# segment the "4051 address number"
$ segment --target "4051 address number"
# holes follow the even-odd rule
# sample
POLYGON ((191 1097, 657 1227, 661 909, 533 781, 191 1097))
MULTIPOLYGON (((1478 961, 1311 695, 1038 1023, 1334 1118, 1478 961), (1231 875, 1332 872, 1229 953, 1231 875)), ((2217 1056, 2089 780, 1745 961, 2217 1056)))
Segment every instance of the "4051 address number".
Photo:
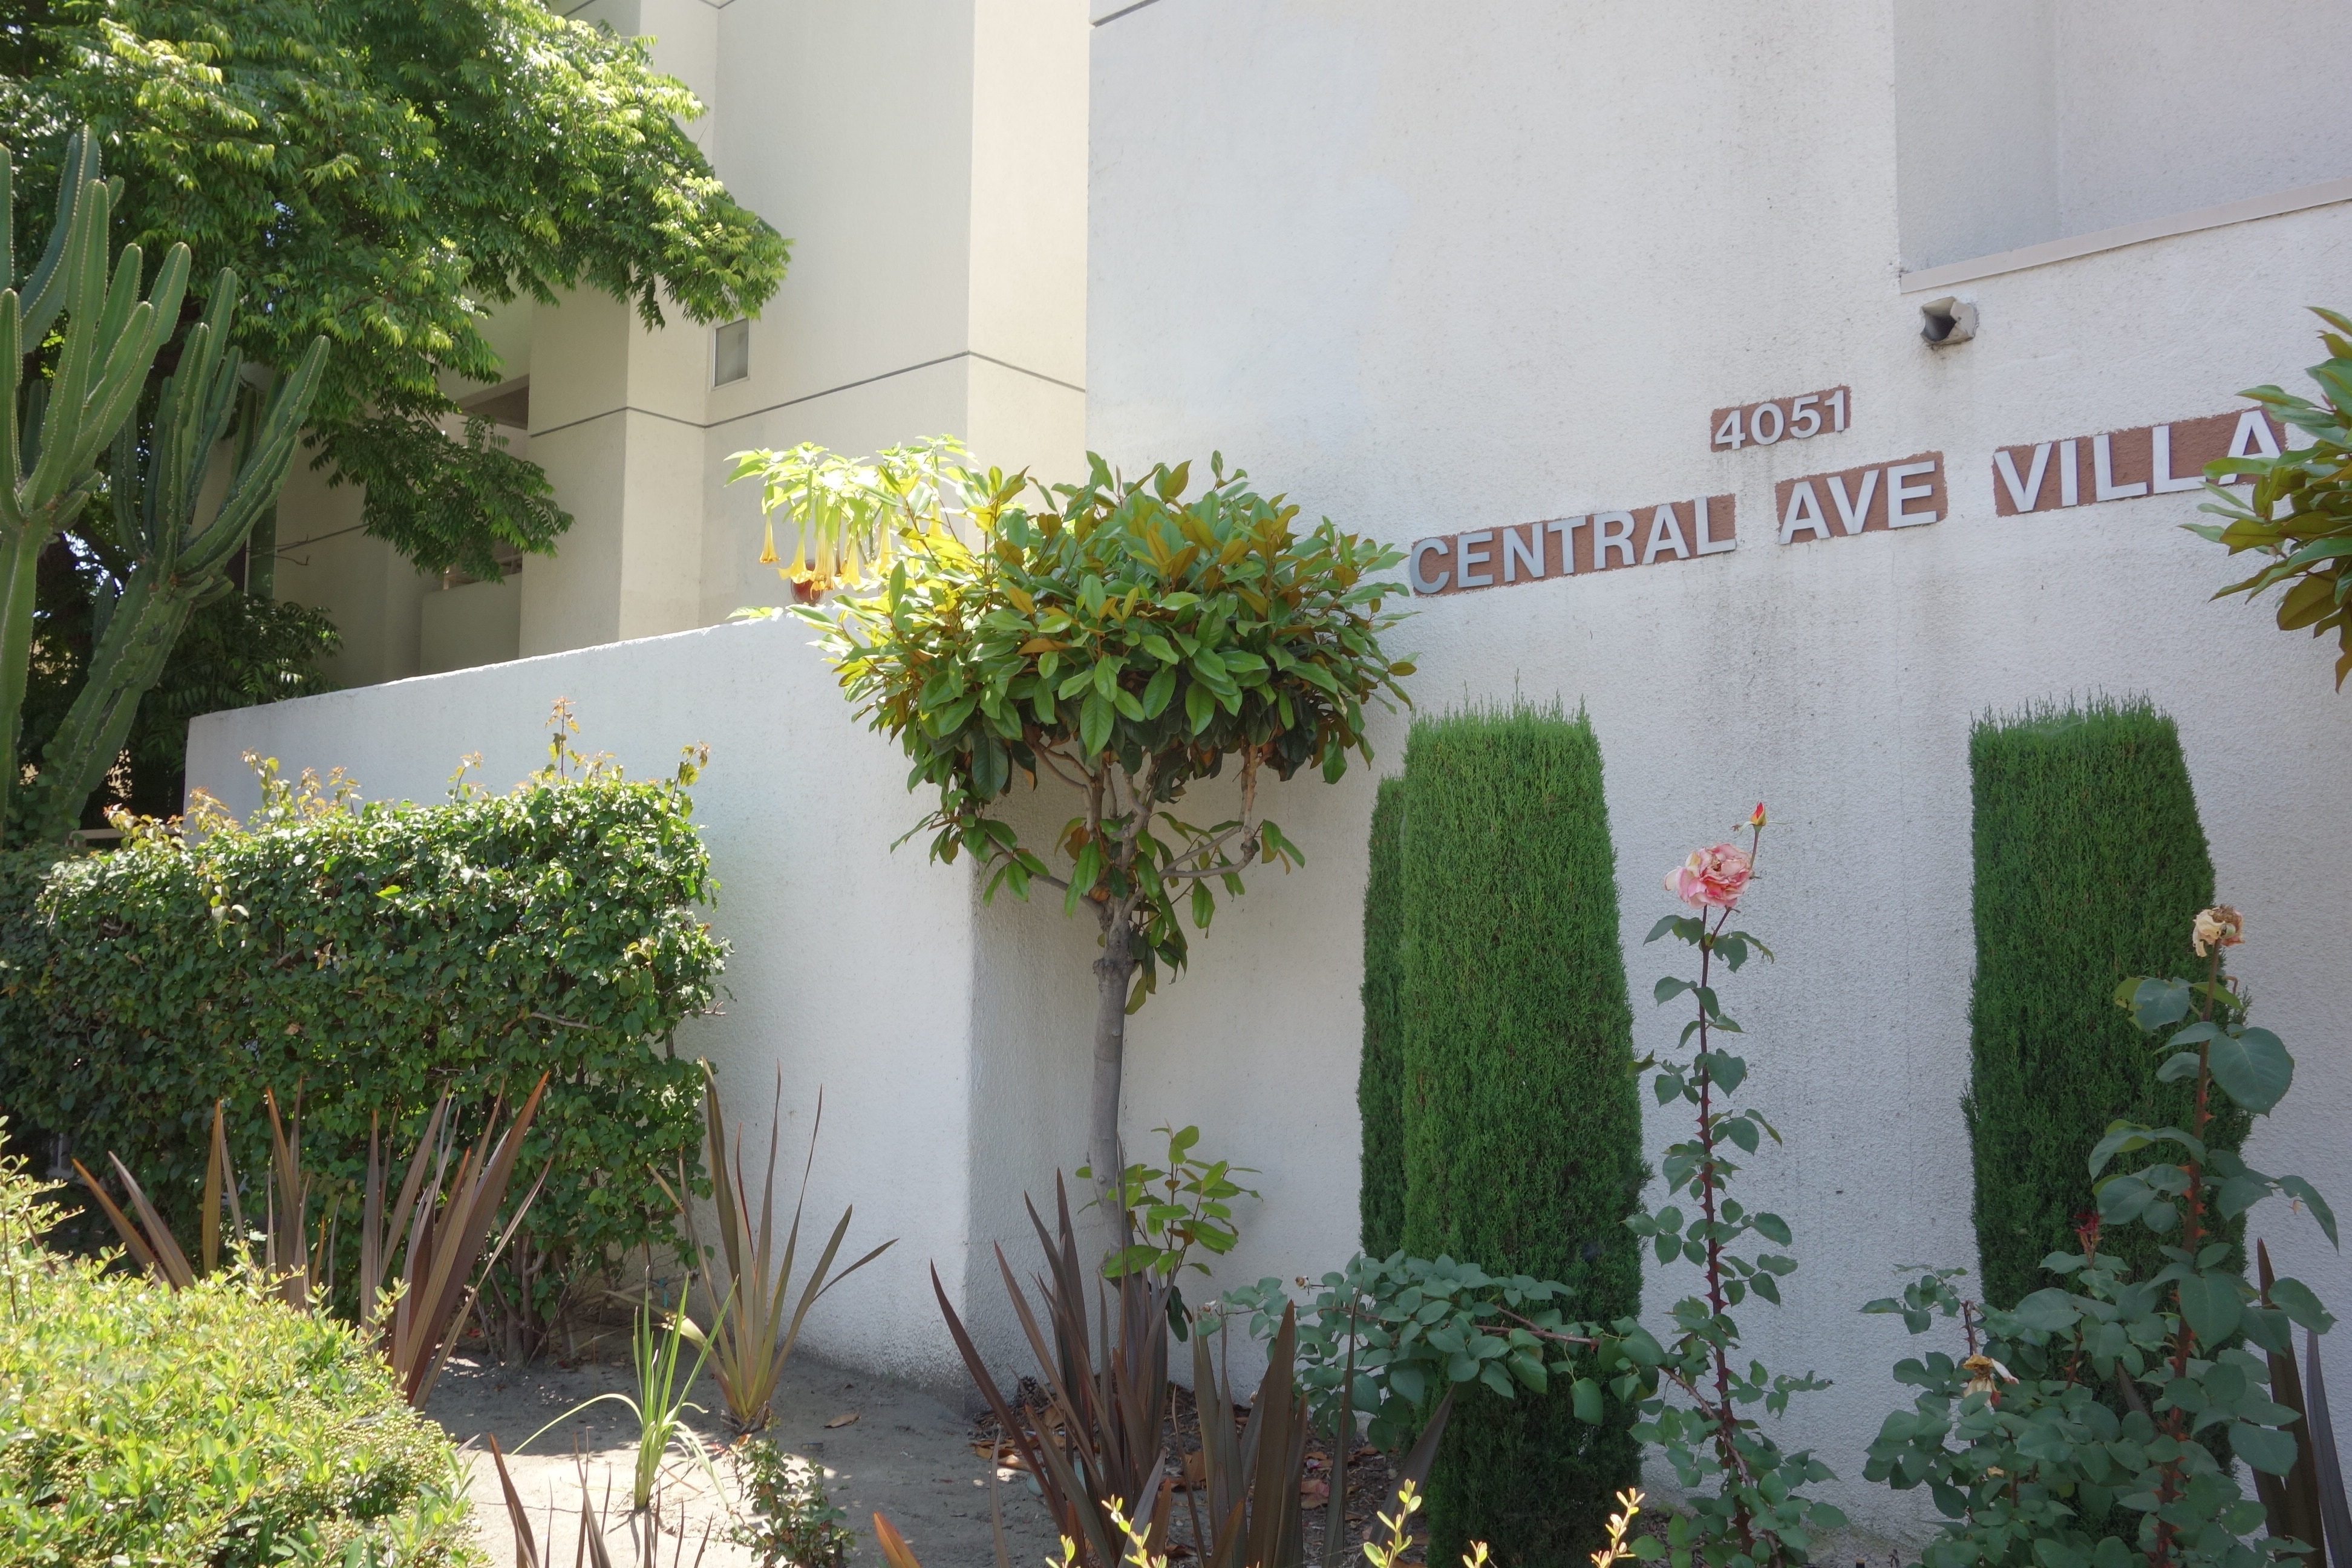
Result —
POLYGON ((1771 446, 1785 438, 1799 439, 1846 430, 1849 421, 1850 388, 1843 385, 1803 395, 1716 409, 1709 416, 1712 449, 1738 450, 1748 445, 1771 446))

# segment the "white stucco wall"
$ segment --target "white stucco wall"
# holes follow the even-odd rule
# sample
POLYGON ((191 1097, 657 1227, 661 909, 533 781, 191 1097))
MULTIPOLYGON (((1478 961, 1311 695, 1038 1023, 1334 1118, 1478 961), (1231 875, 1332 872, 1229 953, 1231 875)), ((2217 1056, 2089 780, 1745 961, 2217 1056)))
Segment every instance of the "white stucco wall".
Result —
MULTIPOLYGON (((2329 921, 2347 891, 2324 835, 2352 805, 2352 738, 2322 649, 2280 636, 2263 612, 2207 600, 2228 571, 2219 552, 2177 530, 2197 498, 2174 495, 2010 520, 1994 515, 1992 448, 2210 414, 2315 358, 2302 304, 2337 300, 2352 206, 2319 208, 1983 280, 1978 341, 1932 353, 1897 282, 1921 209, 1904 127, 1916 73, 1969 58, 1903 35, 1907 5, 1426 8, 1393 0, 1094 0, 1085 366, 1051 374, 1087 387, 1087 444, 1129 468, 1219 449, 1318 514, 1395 541, 1726 492, 1738 498, 1740 547, 1721 558, 1430 601, 1400 633, 1424 707, 1523 697, 1589 708, 1605 750, 1630 978, 1638 999, 1667 958, 1638 939, 1666 909, 1664 868, 1765 799, 1775 818, 1750 922, 1781 954, 1727 994, 1750 1028, 1754 1094, 1790 1138, 1751 1163, 1750 1194, 1792 1220, 1803 1264, 1782 1310, 1743 1317, 1759 1354, 1837 1379, 1781 1426, 1850 1479, 1826 1490, 1872 1531, 1916 1531, 1917 1501, 1859 1484, 1863 1446, 1900 1394, 1885 1369, 1916 1342, 1855 1308, 1891 1289, 1896 1262, 1973 1262, 1963 1090, 1971 939, 1967 733, 1976 716, 2076 693, 2146 694, 2179 721, 2223 894, 2252 918, 2239 968, 2300 1061, 2297 1095, 2256 1134, 2254 1158, 2352 1200, 2352 1156, 2335 1131, 2352 1093, 2332 1025, 2352 1000, 2329 921), (1931 527, 1782 548, 1769 523, 1776 480, 1930 451, 1949 466, 1949 517, 1931 527), (1847 433, 1728 454, 1707 448, 1709 409, 1844 384, 1854 400, 1847 433)), ((924 1263, 1006 1344, 990 1240, 1029 1253, 1020 1199, 1082 1156, 1092 934, 1047 902, 981 909, 968 875, 886 847, 919 814, 896 752, 857 726, 795 623, 685 633, 198 721, 191 782, 247 802, 238 751, 352 771, 373 796, 437 797, 457 755, 481 749, 499 784, 536 766, 551 699, 576 700, 588 744, 653 773, 692 740, 715 746, 697 802, 723 886, 715 921, 734 943, 727 1015, 688 1033, 755 1124, 777 1061, 796 1115, 828 1089, 814 1211, 856 1199, 859 1235, 904 1238, 886 1261, 829 1300, 810 1341, 823 1353, 953 1384, 924 1263)), ((1377 718, 1375 767, 1272 788, 1266 809, 1309 856, 1304 871, 1258 874, 1131 1026, 1125 1131, 1139 1154, 1157 1123, 1200 1123, 1206 1152, 1259 1168, 1221 1285, 1337 1267, 1355 1244, 1360 904, 1372 788, 1402 754, 1404 717, 1377 718)), ((987 364, 826 394, 772 427, 715 396, 708 418, 856 447, 906 436, 908 406, 961 416, 987 364)), ((719 490, 706 462, 701 500, 705 615, 760 597, 746 492, 719 490)), ((2256 1232, 2329 1300, 2352 1303, 2352 1271, 2303 1219, 2269 1210, 2256 1232)), ((1055 289, 1066 246, 1030 276, 1002 258, 968 285, 971 317, 1019 327, 1018 289, 1055 289)), ((721 83, 719 141, 783 133, 789 114, 721 83)), ((2009 202, 2017 182, 1972 175, 1943 206, 2009 202)), ((1023 120, 974 170, 1015 166, 1041 128, 1023 120)), ((1680 1018, 1639 1008, 1638 1047, 1669 1047, 1680 1018)), ((2032 152, 2029 129, 1981 145, 1994 159, 2032 152)), ((1068 814, 1045 795, 1021 808, 1041 828, 1068 814)), ((856 259, 811 246, 805 279, 856 259)), ((1654 1310, 1687 1287, 1679 1271, 1653 1280, 1654 1310)), ((2257 33, 2286 15, 2267 4, 2237 13, 2257 33)), ((721 44, 721 78, 756 67, 721 44)))
MULTIPOLYGON (((1131 469, 1217 448, 1316 514, 1396 541, 1706 494, 1738 495, 1740 547, 1721 558, 1429 601, 1394 639, 1421 661, 1415 694, 1427 706, 1525 697, 1589 706, 1605 752, 1630 978, 1638 999, 1667 962, 1639 940, 1669 904, 1660 877, 1762 798, 1775 817, 1748 921, 1780 954, 1726 996, 1749 1029, 1753 1092, 1790 1140, 1751 1162, 1750 1194, 1790 1218, 1802 1264, 1784 1310, 1743 1313, 1751 1343, 1773 1364, 1836 1379, 1780 1427, 1849 1478, 1825 1490, 1870 1530, 1916 1531, 1919 1500, 1861 1485, 1862 1448, 1902 1395, 1886 1369, 1914 1345, 1896 1321, 1856 1315, 1906 1261, 1974 1263, 1963 1092, 1971 953, 1968 730, 1975 716, 2075 693, 2147 694, 2179 721, 2223 895, 2249 912, 2253 939, 2236 965, 2300 1062, 2294 1098, 2256 1133, 2252 1157, 2352 1199, 2352 1159, 2336 1130, 2352 1097, 2336 1025, 2352 1000, 2332 928, 2347 889, 2323 837, 2352 801, 2352 732, 2324 649, 2277 633, 2264 612, 2207 598, 2231 574, 2220 552, 2177 530, 2198 498, 2173 495, 2013 520, 1993 515, 1991 448, 2215 412, 2316 358, 2303 304, 2340 299, 2352 208, 2338 206, 2161 241, 1976 284, 1980 338, 1943 354, 1920 344, 1916 300, 1898 294, 1897 71, 1886 6, 1479 7, 1163 0, 1101 23, 1094 37, 1088 444, 1131 469), (1929 450, 1947 454, 1952 512, 1936 526, 1783 548, 1769 526, 1774 480, 1929 450), (1856 401, 1847 434, 1725 454, 1706 446, 1708 409, 1844 383, 1856 401)), ((1303 874, 1261 878, 1197 947, 1192 971, 1136 1020, 1128 1128, 1197 1120, 1208 1147, 1266 1169, 1226 1279, 1319 1272, 1353 1247, 1360 909, 1373 769, 1339 785, 1293 784, 1269 807, 1311 858, 1303 874)), ((2352 1301, 2352 1270, 2305 1219, 2270 1206, 2253 1228, 2333 1301, 2352 1301)), ((1637 1048, 1670 1048, 1682 1016, 1638 1005, 1637 1048)), ((1651 1283, 1654 1311, 1689 1287, 1685 1270, 1651 1283)), ((1402 754, 1402 722, 1375 728, 1386 769, 1402 754)), ((1682 1127, 1653 1117, 1653 1152, 1682 1127)))
MULTIPOLYGON (((929 866, 919 847, 892 854, 888 845, 918 816, 897 752, 856 723, 799 623, 760 621, 498 665, 200 719, 192 726, 188 778, 243 813, 257 799, 244 752, 279 758, 287 769, 344 767, 372 800, 440 801, 462 755, 483 753, 476 782, 501 789, 545 763, 548 710, 559 696, 573 700, 583 752, 610 751, 635 777, 667 776, 684 744, 709 742, 711 761, 692 795, 720 887, 711 922, 731 945, 719 1015, 682 1027, 678 1048, 711 1058, 747 1144, 764 1139, 778 1065, 783 1068, 789 1176, 780 1174, 780 1197, 790 1204, 818 1089, 824 1090, 824 1123, 808 1202, 811 1223, 828 1227, 845 1204, 857 1206, 848 1243, 859 1251, 893 1236, 898 1247, 826 1297, 812 1315, 804 1343, 817 1354, 954 1390, 965 1380, 940 1321, 927 1271, 934 1261, 959 1306, 974 1205, 970 1039, 976 959, 968 868, 929 866)), ((994 1288, 981 1298, 977 1315, 992 1345, 1010 1343, 994 1288)), ((1002 1171, 1002 1180, 1036 1183, 1040 1172, 1002 1171)))
MULTIPOLYGON (((1980 0, 1962 8, 1928 0, 1891 0, 1905 263, 1916 269, 2339 178, 2352 163, 2352 110, 2325 86, 2326 62, 2352 42, 2352 12, 2263 0, 2222 6, 2185 0, 1980 0), (2304 106, 2292 127, 2254 106, 2290 100, 2304 106)), ((1821 18, 1852 28, 1876 8, 1852 6, 1821 18)), ((1776 7, 1756 14, 1759 27, 1788 37, 1776 7)), ((1861 79, 1850 79, 1843 102, 1853 102, 1861 79)))

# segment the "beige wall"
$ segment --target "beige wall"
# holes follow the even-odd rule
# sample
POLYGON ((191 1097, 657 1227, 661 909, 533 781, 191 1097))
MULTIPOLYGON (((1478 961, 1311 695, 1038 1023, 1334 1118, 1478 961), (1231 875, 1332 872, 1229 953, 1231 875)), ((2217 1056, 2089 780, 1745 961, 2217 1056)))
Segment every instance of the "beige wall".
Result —
MULTIPOLYGON (((734 451, 813 440, 857 453, 920 436, 957 435, 984 460, 1059 480, 1084 469, 1087 24, 1080 0, 604 0, 566 14, 654 39, 654 58, 710 106, 692 132, 734 195, 794 241, 789 278, 751 327, 750 376, 712 387, 712 330, 679 319, 648 331, 629 307, 591 291, 501 309, 487 327, 509 381, 530 377, 529 456, 545 468, 572 524, 554 558, 530 558, 514 592, 421 611, 425 595, 440 592, 362 533, 320 556, 320 570, 281 572, 281 593, 331 610, 347 636, 338 677, 352 685, 670 632, 720 621, 740 605, 774 603, 783 589, 757 562, 762 529, 755 493, 724 483, 734 451)), ((302 538, 358 523, 356 494, 289 489, 282 537, 302 538)), ((487 389, 452 382, 460 399, 487 389)))

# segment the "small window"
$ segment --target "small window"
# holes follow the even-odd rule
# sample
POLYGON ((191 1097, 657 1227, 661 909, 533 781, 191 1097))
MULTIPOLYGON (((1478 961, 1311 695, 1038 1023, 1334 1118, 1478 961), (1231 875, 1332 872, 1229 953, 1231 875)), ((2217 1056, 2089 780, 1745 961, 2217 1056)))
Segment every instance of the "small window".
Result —
POLYGON ((713 385, 722 385, 748 378, 750 345, 748 320, 739 320, 716 328, 713 385))

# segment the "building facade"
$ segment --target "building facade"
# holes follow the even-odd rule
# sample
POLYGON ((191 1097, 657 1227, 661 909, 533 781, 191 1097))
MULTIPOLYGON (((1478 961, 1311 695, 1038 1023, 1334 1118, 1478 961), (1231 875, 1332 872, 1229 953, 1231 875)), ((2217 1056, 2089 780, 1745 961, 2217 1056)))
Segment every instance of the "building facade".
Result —
POLYGON ((1083 447, 1086 19, 1077 0, 563 0, 565 15, 650 40, 656 65, 688 83, 709 110, 691 130, 732 194, 794 241, 787 281, 756 321, 646 330, 629 306, 593 291, 499 308, 485 325, 507 374, 492 386, 450 381, 445 390, 546 471, 572 523, 553 556, 527 558, 498 584, 422 574, 361 528, 362 496, 299 466, 280 506, 278 595, 329 610, 346 638, 333 677, 360 685, 706 626, 784 592, 755 562, 761 535, 756 486, 727 488, 730 452, 811 440, 856 452, 919 436, 954 435, 1004 466, 1062 479, 1080 468, 1083 447))
MULTIPOLYGON (((530 440, 581 520, 559 557, 522 571, 516 649, 580 652, 199 720, 190 780, 239 801, 238 752, 352 769, 373 795, 430 796, 465 751, 520 776, 548 700, 572 696, 595 744, 656 770, 689 740, 714 745, 698 806, 717 858, 735 1000, 696 1039, 749 1100, 782 1062, 797 1103, 823 1083, 848 1155, 819 1184, 908 1243, 826 1300, 810 1340, 831 1355, 953 1383, 921 1267, 936 1259, 961 1311, 991 1311, 994 1242, 1025 1236, 1019 1201, 1081 1157, 1092 942, 1054 907, 982 905, 970 872, 883 849, 917 815, 898 759, 849 714, 797 626, 761 622, 609 647, 584 645, 714 621, 752 593, 757 508, 717 483, 725 450, 809 437, 852 449, 957 427, 992 461, 1054 466, 1082 442, 1130 469, 1220 450, 1266 490, 1411 550, 1417 616, 1397 632, 1424 709, 1524 699, 1588 710, 1601 742, 1633 993, 1666 966, 1641 937, 1670 907, 1660 876, 1765 800, 1777 826, 1746 919, 1780 958, 1737 979, 1757 1102, 1782 1131, 1744 1180, 1797 1230, 1788 1307, 1742 1319, 1758 1354, 1834 1380, 1780 1432, 1845 1478, 1824 1490, 1870 1532, 1916 1534, 1924 1500, 1861 1485, 1862 1448, 1904 1395, 1887 1369, 1916 1348, 1896 1321, 1858 1315, 1906 1263, 1974 1264, 1965 1092, 1972 948, 1968 732, 1979 718, 2084 695, 2146 696, 2179 721, 2223 896, 2250 917, 2236 967, 2298 1059, 2296 1093, 2253 1134, 2249 1158, 2352 1196, 2352 1061, 2336 1045, 2352 998, 2336 924, 2348 889, 2329 835, 2352 811, 2352 734, 2326 647, 2282 636, 2265 608, 2210 600, 2231 563, 2190 533, 2201 461, 2278 438, 2235 395, 2319 359, 2307 304, 2352 305, 2352 113, 2326 88, 2352 16, 2263 1, 2037 0, 1430 6, 1400 0, 1093 0, 1066 29, 1042 6, 965 7, 933 83, 1001 81, 985 43, 1048 30, 1086 72, 1084 234, 1025 271, 1033 235, 977 193, 1023 168, 959 153, 932 200, 888 203, 899 235, 829 261, 817 213, 858 211, 870 182, 912 178, 867 94, 767 58, 750 93, 712 78, 720 172, 801 244, 784 295, 751 333, 754 389, 702 385, 705 351, 570 305, 532 318, 530 440), (938 268, 936 327, 807 304, 920 258, 938 268), (1084 333, 1017 320, 1023 289, 1054 311, 1084 300, 1084 333)), ((1219 1285, 1335 1268, 1355 1245, 1361 903, 1373 787, 1402 755, 1407 715, 1376 718, 1377 766, 1276 787, 1268 809, 1310 859, 1292 875, 1258 875, 1129 1027, 1127 1130, 1199 1123, 1206 1150, 1261 1172, 1219 1285)), ((2327 1300, 2352 1301, 2352 1270, 2304 1216, 2266 1209, 2258 1234, 2327 1300)), ((775 26, 864 28, 877 7, 740 0, 712 16, 775 26)), ((1671 1048, 1678 1018, 1642 1008, 1636 1048, 1671 1048)), ((1684 1288, 1661 1271, 1652 1311, 1684 1288)))

